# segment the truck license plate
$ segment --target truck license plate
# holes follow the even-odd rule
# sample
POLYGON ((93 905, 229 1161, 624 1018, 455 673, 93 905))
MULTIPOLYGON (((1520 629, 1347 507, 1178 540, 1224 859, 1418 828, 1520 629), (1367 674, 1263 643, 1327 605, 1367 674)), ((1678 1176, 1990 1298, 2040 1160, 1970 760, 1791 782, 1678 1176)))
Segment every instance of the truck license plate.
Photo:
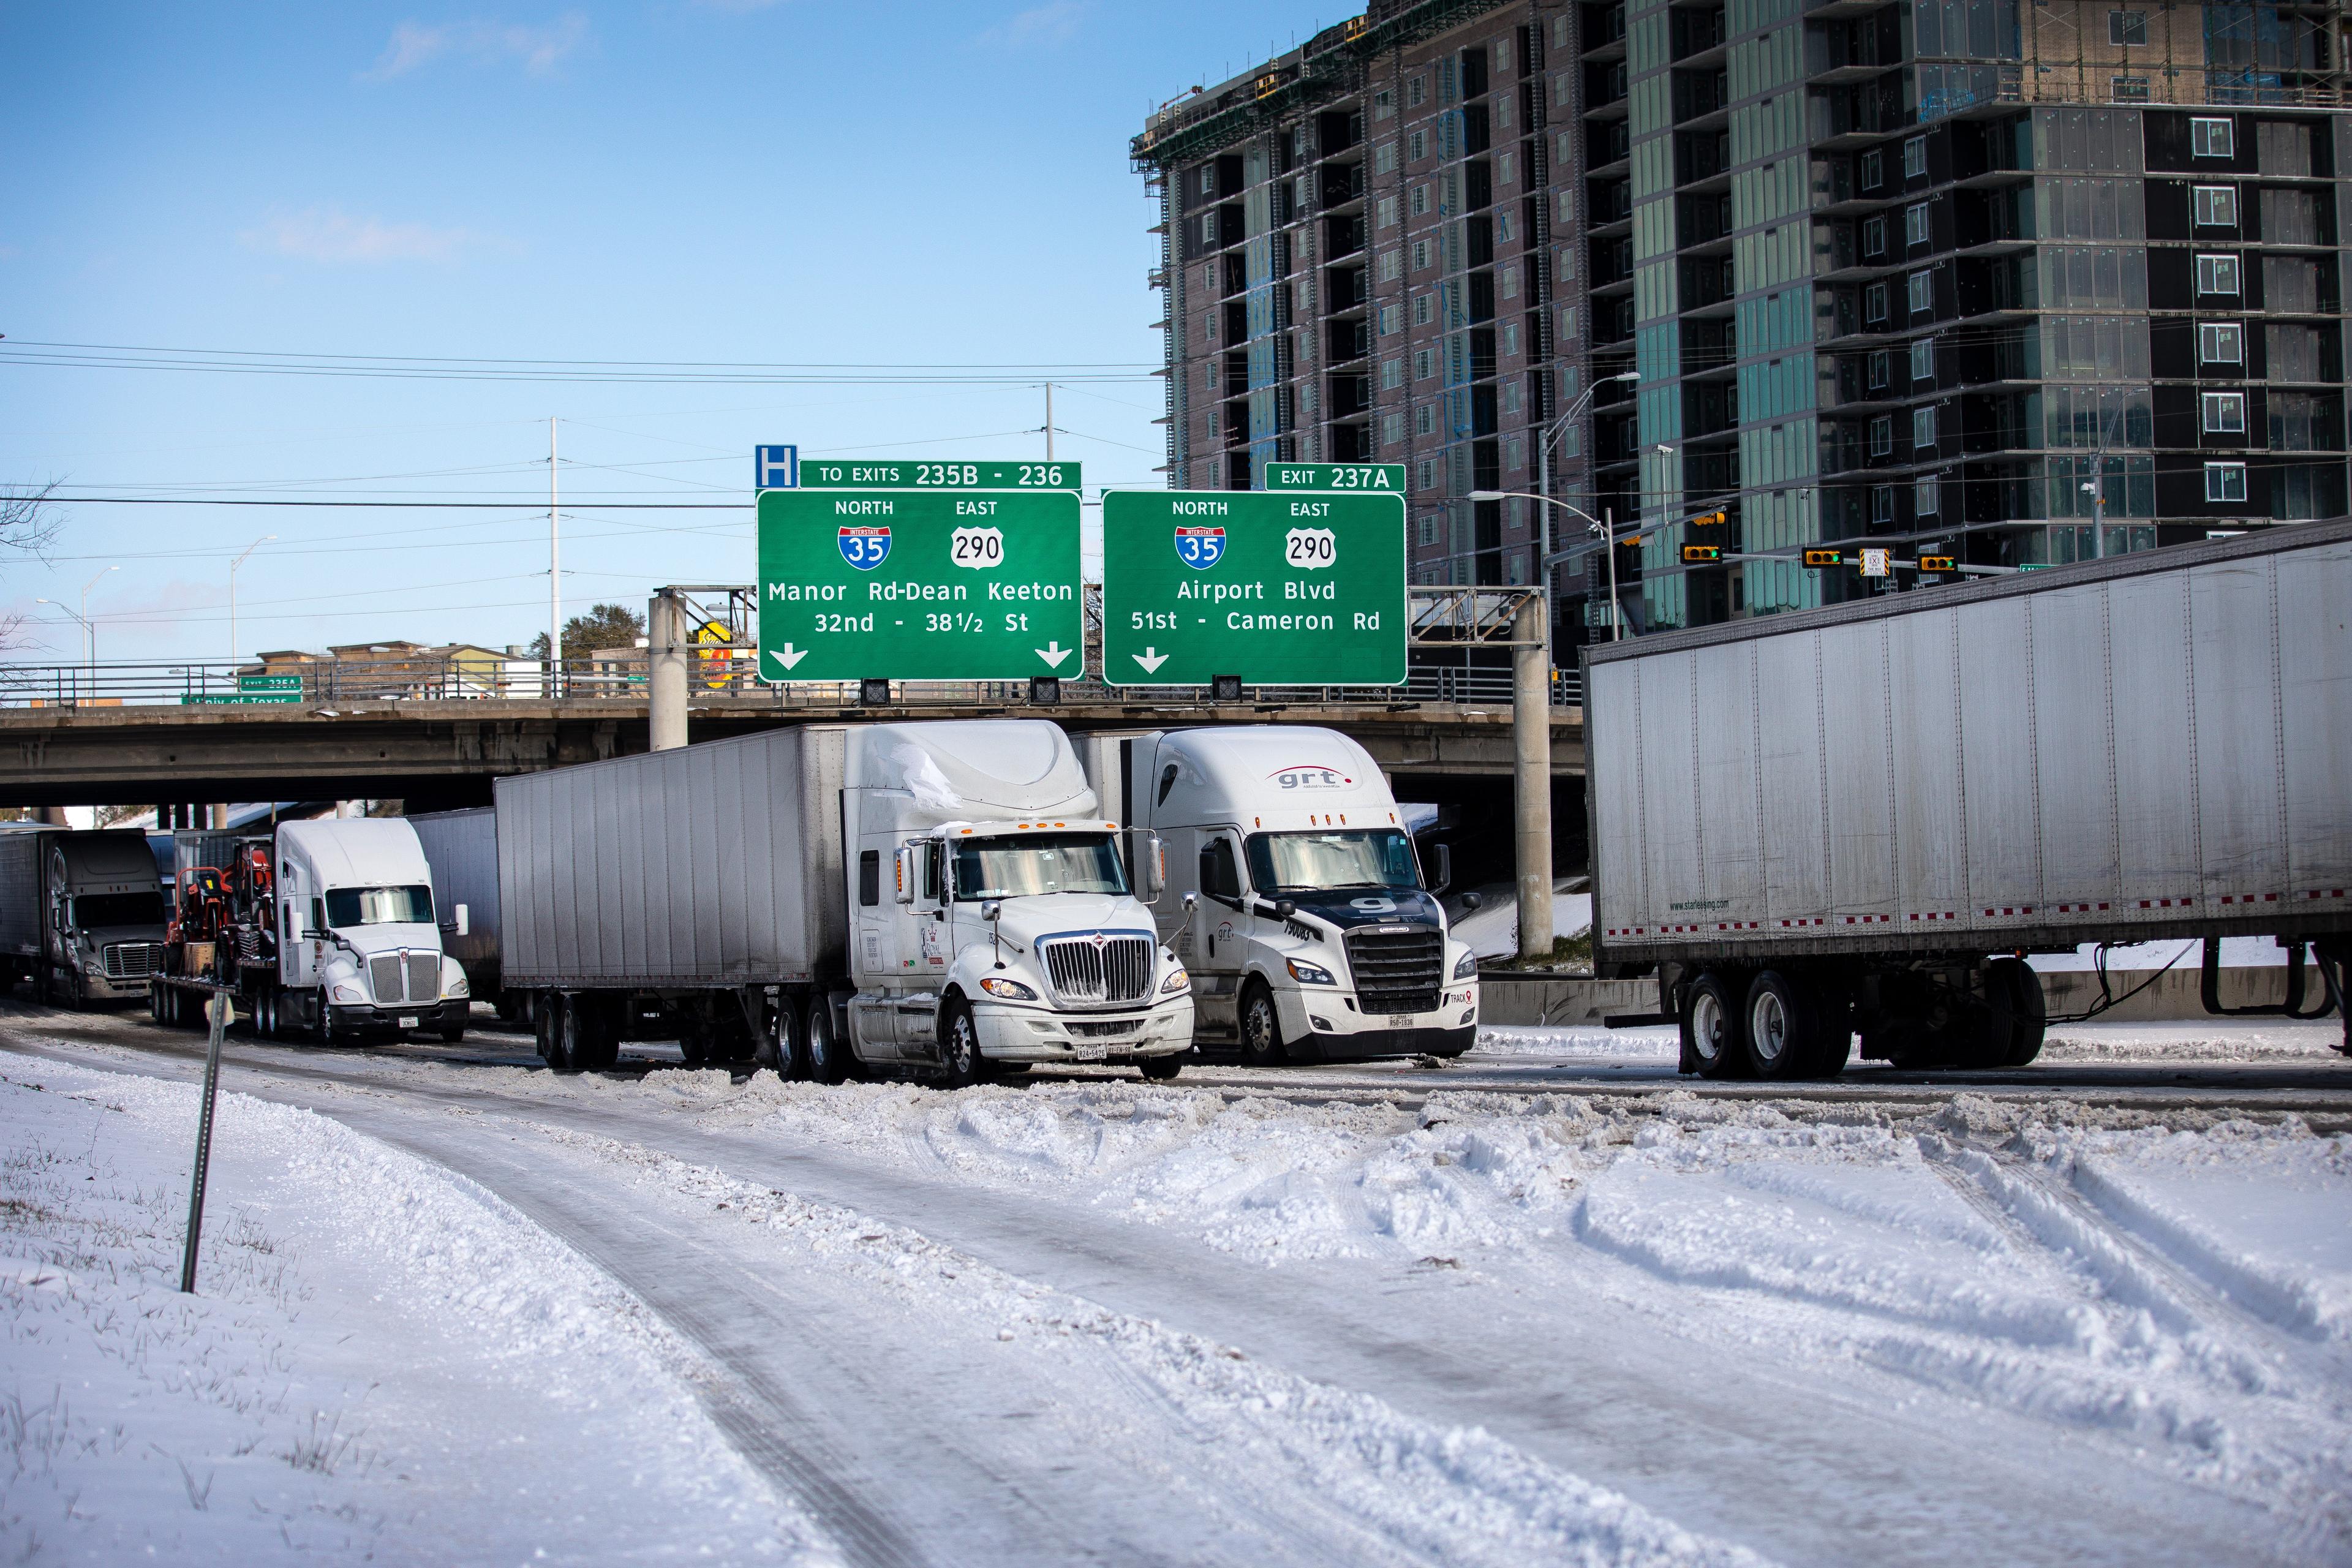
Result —
POLYGON ((1413 1015, 1392 1015, 1388 1016, 1387 1026, 1393 1028, 1410 1027, 1413 1022, 1413 1015))
POLYGON ((1076 1041, 1074 1045, 1075 1058, 1080 1061, 1099 1062, 1107 1060, 1107 1046, 1101 1042, 1076 1041))
POLYGON ((404 1029, 414 1029, 419 1026, 419 1017, 411 1016, 404 1016, 397 1018, 397 1026, 404 1029))

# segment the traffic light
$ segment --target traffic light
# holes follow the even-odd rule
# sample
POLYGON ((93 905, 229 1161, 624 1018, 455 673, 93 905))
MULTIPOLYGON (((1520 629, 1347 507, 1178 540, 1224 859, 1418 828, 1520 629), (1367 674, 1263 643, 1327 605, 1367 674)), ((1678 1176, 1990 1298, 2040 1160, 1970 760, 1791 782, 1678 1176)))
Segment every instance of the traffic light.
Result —
POLYGON ((1682 548, 1682 557, 1685 563, 1704 563, 1719 562, 1722 558, 1723 552, 1720 546, 1685 544, 1682 548))
POLYGON ((1923 555, 1918 558, 1917 568, 1921 573, 1946 573, 1954 571, 1956 564, 1955 557, 1948 555, 1923 555))
POLYGON ((1727 521, 1727 513, 1722 510, 1700 514, 1687 520, 1692 526, 1721 525, 1727 521))
POLYGON ((1836 567, 1843 564, 1843 557, 1840 551, 1832 549, 1806 549, 1803 552, 1803 565, 1809 568, 1836 567))

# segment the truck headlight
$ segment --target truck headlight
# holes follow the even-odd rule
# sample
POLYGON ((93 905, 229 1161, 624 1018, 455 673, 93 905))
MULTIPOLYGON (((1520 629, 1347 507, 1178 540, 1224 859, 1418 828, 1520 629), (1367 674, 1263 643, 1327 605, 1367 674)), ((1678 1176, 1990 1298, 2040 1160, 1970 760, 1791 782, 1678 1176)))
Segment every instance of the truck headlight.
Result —
POLYGON ((352 984, 338 983, 332 988, 332 995, 338 1001, 361 1002, 366 999, 361 989, 352 984))
POLYGON ((1466 951, 1454 967, 1453 978, 1458 980, 1471 978, 1475 975, 1477 964, 1476 955, 1474 952, 1466 951))
POLYGON ((470 994, 468 982, 461 975, 449 980, 445 988, 445 994, 447 997, 456 998, 467 997, 470 994))
POLYGON ((1302 963, 1295 959, 1286 960, 1288 971, 1292 977, 1305 984, 1326 985, 1336 984, 1335 978, 1329 971, 1313 964, 1302 963))
POLYGON ((1171 970, 1160 986, 1160 994, 1167 994, 1189 989, 1189 973, 1180 965, 1171 970))
POLYGON ((991 975, 982 979, 980 984, 982 990, 992 995, 1004 999, 1019 1001, 1034 1001, 1037 994, 1032 988, 1017 981, 999 976, 991 975))

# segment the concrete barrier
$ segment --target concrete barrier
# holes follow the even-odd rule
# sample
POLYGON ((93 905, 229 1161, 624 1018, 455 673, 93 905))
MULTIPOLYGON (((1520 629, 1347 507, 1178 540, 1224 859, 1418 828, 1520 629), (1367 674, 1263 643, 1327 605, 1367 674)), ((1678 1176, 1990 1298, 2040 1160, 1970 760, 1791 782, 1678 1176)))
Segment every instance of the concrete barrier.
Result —
MULTIPOLYGON (((1598 980, 1589 977, 1489 973, 1480 974, 1483 994, 1480 1021, 1490 1026, 1601 1027, 1607 1016, 1654 1013, 1658 1005, 1656 980, 1598 980)), ((2168 972, 2109 972, 2109 991, 2120 998, 2147 982, 2146 988, 2098 1016, 2102 1022, 2178 1022, 2208 1020, 2201 1000, 2200 969, 2187 961, 2168 972)), ((2282 1002, 2286 973, 2283 965, 2226 968, 2220 973, 2219 999, 2227 1007, 2282 1002)), ((2084 1012, 2098 1000, 2097 976, 2088 970, 2042 973, 2046 1009, 2054 1017, 2084 1012)), ((2306 968, 2306 1007, 2317 1003, 2322 984, 2315 968, 2306 968)))

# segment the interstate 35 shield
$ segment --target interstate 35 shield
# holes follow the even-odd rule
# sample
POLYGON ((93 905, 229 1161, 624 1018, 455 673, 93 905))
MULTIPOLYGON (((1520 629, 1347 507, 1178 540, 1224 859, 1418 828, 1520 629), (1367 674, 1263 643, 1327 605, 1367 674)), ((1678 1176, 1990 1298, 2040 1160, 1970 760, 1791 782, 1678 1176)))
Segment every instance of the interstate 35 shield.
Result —
POLYGON ((837 530, 838 545, 841 555, 849 565, 862 571, 870 571, 881 565, 890 552, 891 533, 887 526, 842 526, 837 530))
POLYGON ((1225 530, 1222 527, 1193 527, 1178 525, 1174 530, 1174 542, 1177 552, 1186 565, 1195 570, 1207 570, 1214 566, 1223 552, 1226 542, 1225 530))

